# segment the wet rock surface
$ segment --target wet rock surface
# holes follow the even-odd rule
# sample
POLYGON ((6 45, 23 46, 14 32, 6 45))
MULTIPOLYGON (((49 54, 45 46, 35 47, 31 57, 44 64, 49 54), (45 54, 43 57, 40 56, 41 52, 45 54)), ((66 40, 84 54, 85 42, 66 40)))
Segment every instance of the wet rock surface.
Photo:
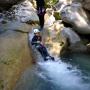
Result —
POLYGON ((18 3, 18 2, 25 1, 23 0, 0 0, 0 10, 2 10, 6 9, 6 10, 12 7, 12 5, 14 5, 18 3))

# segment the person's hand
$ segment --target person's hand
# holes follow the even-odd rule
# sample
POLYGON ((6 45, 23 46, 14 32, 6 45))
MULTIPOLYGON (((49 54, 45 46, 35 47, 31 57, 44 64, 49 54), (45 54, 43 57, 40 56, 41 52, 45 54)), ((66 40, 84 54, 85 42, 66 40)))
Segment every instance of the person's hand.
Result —
POLYGON ((37 41, 37 43, 42 43, 39 41, 37 41))

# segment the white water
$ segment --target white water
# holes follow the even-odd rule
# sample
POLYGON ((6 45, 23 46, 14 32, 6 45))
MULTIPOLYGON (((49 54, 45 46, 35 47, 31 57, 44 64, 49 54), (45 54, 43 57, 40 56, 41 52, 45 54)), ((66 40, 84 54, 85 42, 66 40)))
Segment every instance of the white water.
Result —
POLYGON ((38 63, 43 70, 41 73, 38 73, 39 76, 45 79, 45 76, 47 80, 47 76, 50 80, 50 81, 66 90, 77 90, 75 89, 80 90, 89 90, 90 89, 90 85, 83 83, 82 75, 80 71, 80 69, 79 71, 76 67, 72 67, 71 65, 58 61, 60 62, 55 62, 47 61, 49 62, 39 63, 41 62, 38 63), (70 68, 72 69, 67 69, 70 68))
MULTIPOLYGON (((84 73, 80 72, 82 71, 76 68, 78 67, 74 66, 73 66, 70 64, 62 62, 60 59, 55 57, 55 61, 45 61, 47 62, 43 61, 43 60, 39 54, 37 54, 37 63, 36 65, 32 70, 31 72, 29 68, 25 73, 24 73, 22 78, 21 79, 21 86, 23 85, 25 88, 26 89, 22 88, 17 90, 85 90, 90 90, 90 83, 85 82, 84 79, 89 78, 89 77, 82 75, 84 73), (55 86, 52 88, 52 89, 51 88, 52 84, 51 86, 49 86, 49 83, 53 84, 55 86), (43 84, 46 87, 42 88, 43 84), (32 83, 28 85, 27 83, 32 83), (49 87, 50 87, 49 89, 46 88, 49 87), (54 88, 55 87, 58 87, 56 88, 58 89, 54 88), (34 86, 30 86, 32 85, 33 84, 33 85, 34 86), (34 88, 32 89, 31 89, 32 87, 34 88), (48 82, 46 83, 43 82, 48 82), (36 87, 37 85, 37 88, 34 87, 36 87), (26 88, 28 88, 29 86, 29 89, 26 88), (24 78, 24 82, 23 80, 24 78), (26 85, 24 84, 26 83, 26 85), (31 78, 33 79, 30 79, 31 78), (35 82, 33 83, 32 82, 35 82)), ((34 34, 29 34, 29 38, 30 36, 29 40, 31 41, 31 39, 33 35, 34 34)))
POLYGON ((38 62, 37 63, 32 69, 33 70, 29 69, 26 71, 24 73, 20 80, 20 81, 17 85, 15 89, 16 90, 90 90, 90 82, 89 84, 82 79, 84 78, 89 78, 87 77, 82 75, 82 72, 78 69, 77 68, 77 67, 71 65, 63 62, 61 60, 57 61, 59 60, 55 61, 48 61, 44 62, 44 60, 42 63, 42 60, 38 60, 40 61, 38 62))

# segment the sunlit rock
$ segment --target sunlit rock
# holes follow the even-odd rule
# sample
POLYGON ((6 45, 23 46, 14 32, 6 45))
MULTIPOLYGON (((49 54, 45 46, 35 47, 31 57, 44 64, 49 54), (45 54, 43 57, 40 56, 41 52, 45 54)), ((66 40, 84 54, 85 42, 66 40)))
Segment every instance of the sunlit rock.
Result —
POLYGON ((62 42, 60 38, 60 34, 61 24, 61 20, 58 21, 55 21, 52 26, 47 27, 46 30, 47 28, 46 33, 46 38, 45 36, 47 47, 49 48, 49 52, 53 54, 54 56, 58 56, 62 54, 64 50, 65 52, 66 48, 64 47, 67 47, 67 41, 66 40, 62 41, 65 43, 61 44, 62 42))
POLYGON ((60 0, 59 4, 60 2, 60 5, 56 5, 56 10, 60 12, 61 14, 61 18, 63 21, 68 23, 72 25, 74 29, 75 30, 80 33, 85 34, 90 34, 90 23, 89 25, 90 22, 85 12, 82 8, 82 5, 80 3, 76 2, 70 3, 69 1, 69 5, 67 1, 68 0, 63 1, 65 0, 62 0, 62 4, 60 0))
POLYGON ((45 26, 47 27, 52 26, 55 21, 55 18, 53 14, 54 14, 53 10, 52 9, 48 9, 46 14, 45 17, 45 26))

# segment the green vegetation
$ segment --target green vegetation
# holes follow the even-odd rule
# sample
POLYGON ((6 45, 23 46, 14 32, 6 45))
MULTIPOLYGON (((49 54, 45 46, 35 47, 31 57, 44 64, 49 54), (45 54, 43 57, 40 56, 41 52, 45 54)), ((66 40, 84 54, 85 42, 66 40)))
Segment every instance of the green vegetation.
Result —
POLYGON ((48 8, 54 5, 59 1, 57 0, 45 0, 46 4, 46 8, 47 6, 48 8))
POLYGON ((60 13, 56 12, 54 12, 54 16, 56 20, 60 20, 61 18, 60 13))

